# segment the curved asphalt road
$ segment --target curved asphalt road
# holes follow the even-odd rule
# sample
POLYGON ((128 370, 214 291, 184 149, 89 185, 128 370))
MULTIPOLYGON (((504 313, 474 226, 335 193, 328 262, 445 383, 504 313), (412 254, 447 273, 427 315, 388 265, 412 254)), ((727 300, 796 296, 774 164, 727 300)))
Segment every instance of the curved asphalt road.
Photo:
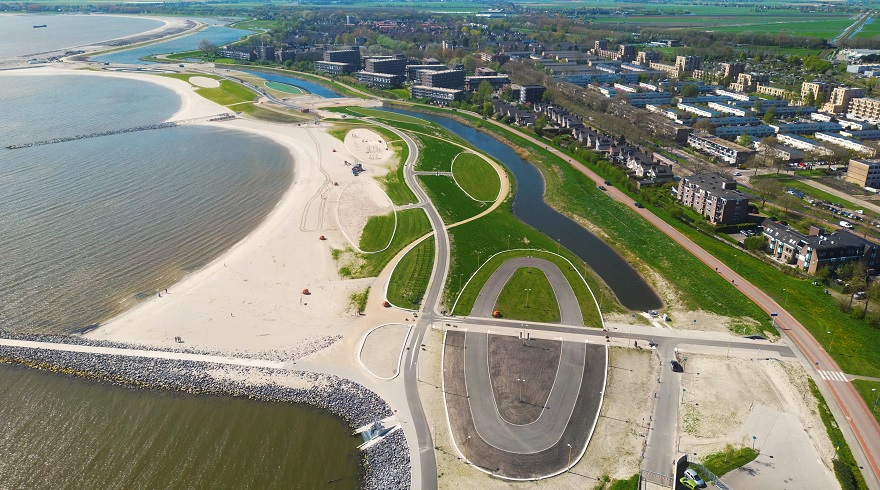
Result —
MULTIPOLYGON (((488 362, 488 334, 471 334, 465 336, 465 379, 468 392, 480 395, 469 397, 469 404, 476 431, 485 442, 504 451, 524 454, 540 452, 551 447, 559 441, 568 424, 574 410, 582 383, 586 361, 586 344, 575 342, 563 342, 556 378, 546 404, 547 408, 537 420, 527 425, 515 425, 504 420, 498 412, 493 394, 488 362)), ((568 281, 556 265, 544 259, 521 257, 507 260, 493 273, 480 292, 472 311, 473 316, 489 317, 504 286, 517 269, 528 267, 538 268, 546 275, 556 295, 560 310, 562 322, 569 325, 584 325, 578 301, 568 281)), ((605 363, 591 363, 598 368, 603 367, 605 363)), ((603 372, 595 372, 596 376, 604 376, 603 372)))

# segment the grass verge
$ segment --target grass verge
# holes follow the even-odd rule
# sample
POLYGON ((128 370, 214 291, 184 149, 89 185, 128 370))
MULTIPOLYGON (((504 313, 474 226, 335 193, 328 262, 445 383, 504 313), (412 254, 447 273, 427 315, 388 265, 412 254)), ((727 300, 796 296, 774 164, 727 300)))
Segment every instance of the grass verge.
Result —
POLYGON ((640 475, 636 474, 625 480, 614 480, 607 490, 638 490, 639 476, 640 475))
POLYGON ((478 202, 469 197, 455 182, 452 178, 446 175, 419 175, 418 178, 426 192, 446 224, 450 224, 458 222, 476 215, 488 208, 490 204, 478 202))
POLYGON ((390 278, 387 295, 387 301, 399 307, 411 309, 418 309, 426 292, 434 264, 435 242, 433 237, 429 237, 417 245, 406 254, 397 265, 390 278))
POLYGON ((457 155, 453 163, 452 170, 455 181, 468 195, 479 201, 495 201, 501 189, 501 181, 494 167, 489 163, 479 156, 471 153, 457 155))
POLYGON ((541 270, 536 268, 527 267, 516 270, 509 280, 504 286, 494 307, 506 318, 527 321, 551 323, 558 323, 560 319, 559 305, 549 281, 541 270))
POLYGON ((368 220, 362 232, 359 243, 359 248, 363 251, 369 253, 377 252, 383 249, 390 244, 393 239, 397 219, 394 212, 388 214, 379 216, 371 216, 368 220))
POLYGON ((349 300, 350 307, 358 313, 362 313, 365 309, 369 295, 370 289, 369 287, 362 291, 355 292, 350 295, 349 300))
POLYGON ((448 142, 432 137, 424 135, 416 136, 420 144, 419 157, 415 166, 415 170, 420 171, 434 171, 447 172, 451 171, 453 159, 465 150, 460 147, 448 142))
POLYGON ((864 490, 868 488, 858 464, 855 460, 850 449, 825 400, 812 379, 808 379, 811 392, 818 402, 819 413, 832 444, 836 449, 836 456, 833 462, 833 468, 837 479, 843 490, 853 489, 864 490))
POLYGON ((749 447, 736 448, 729 444, 724 450, 706 456, 701 464, 714 474, 719 477, 737 468, 744 466, 756 458, 759 452, 749 447))

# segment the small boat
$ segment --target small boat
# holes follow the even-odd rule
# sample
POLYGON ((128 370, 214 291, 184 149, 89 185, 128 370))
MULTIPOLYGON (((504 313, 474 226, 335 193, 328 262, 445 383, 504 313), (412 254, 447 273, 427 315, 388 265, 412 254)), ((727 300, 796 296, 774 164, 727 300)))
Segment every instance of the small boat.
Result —
POLYGON ((31 27, 36 28, 44 28, 48 26, 45 24, 41 24, 43 25, 34 25, 31 27))

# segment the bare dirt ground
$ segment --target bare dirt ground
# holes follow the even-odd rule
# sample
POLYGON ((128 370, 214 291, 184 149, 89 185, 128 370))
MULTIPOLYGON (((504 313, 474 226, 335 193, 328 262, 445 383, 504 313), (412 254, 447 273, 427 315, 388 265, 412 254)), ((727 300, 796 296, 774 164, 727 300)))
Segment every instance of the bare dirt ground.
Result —
POLYGON ((647 421, 653 409, 653 397, 659 368, 648 350, 611 349, 608 380, 603 404, 597 426, 583 458, 572 470, 555 477, 534 482, 515 482, 496 479, 465 463, 451 440, 441 392, 441 355, 443 331, 431 330, 425 338, 426 349, 420 357, 420 394, 434 439, 440 489, 459 490, 463 488, 479 488, 483 490, 535 488, 571 490, 593 488, 604 475, 617 479, 624 479, 638 472, 639 462, 645 442, 647 421))
POLYGON ((398 324, 382 325, 368 333, 359 355, 361 361, 373 375, 382 378, 390 378, 397 375, 400 356, 401 351, 410 329, 410 325, 398 324))
POLYGON ((200 76, 195 76, 188 78, 190 83, 199 87, 208 88, 216 88, 220 86, 220 82, 218 80, 206 77, 200 76))
POLYGON ((489 335, 489 367, 493 391, 498 410, 504 419, 513 424, 527 424, 533 422, 539 418, 552 388, 560 356, 562 343, 558 341, 539 339, 524 342, 515 337, 507 336, 489 335))
MULTIPOLYGON (((685 372, 682 377, 683 397, 682 409, 679 416, 680 436, 677 446, 680 451, 694 455, 697 460, 704 456, 722 450, 728 443, 737 446, 748 446, 754 443, 759 451, 764 443, 779 444, 779 441, 768 442, 768 435, 774 422, 763 428, 764 423, 778 418, 782 421, 793 421, 799 430, 789 431, 784 437, 806 436, 792 439, 790 445, 796 444, 800 451, 807 450, 808 456, 806 464, 830 467, 830 461, 834 452, 816 408, 817 402, 810 392, 806 374, 801 366, 795 362, 784 362, 777 360, 732 358, 717 356, 686 354, 685 372)), ((797 461, 784 465, 780 454, 775 455, 777 470, 795 475, 803 471, 797 461)))

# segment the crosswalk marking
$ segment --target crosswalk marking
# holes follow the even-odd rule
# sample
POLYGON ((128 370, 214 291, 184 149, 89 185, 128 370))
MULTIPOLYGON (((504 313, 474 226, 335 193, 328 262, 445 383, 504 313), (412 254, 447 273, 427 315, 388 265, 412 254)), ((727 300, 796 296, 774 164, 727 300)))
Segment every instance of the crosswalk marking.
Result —
POLYGON ((828 371, 818 370, 819 373, 822 379, 827 380, 834 381, 849 382, 844 373, 837 371, 828 371))

